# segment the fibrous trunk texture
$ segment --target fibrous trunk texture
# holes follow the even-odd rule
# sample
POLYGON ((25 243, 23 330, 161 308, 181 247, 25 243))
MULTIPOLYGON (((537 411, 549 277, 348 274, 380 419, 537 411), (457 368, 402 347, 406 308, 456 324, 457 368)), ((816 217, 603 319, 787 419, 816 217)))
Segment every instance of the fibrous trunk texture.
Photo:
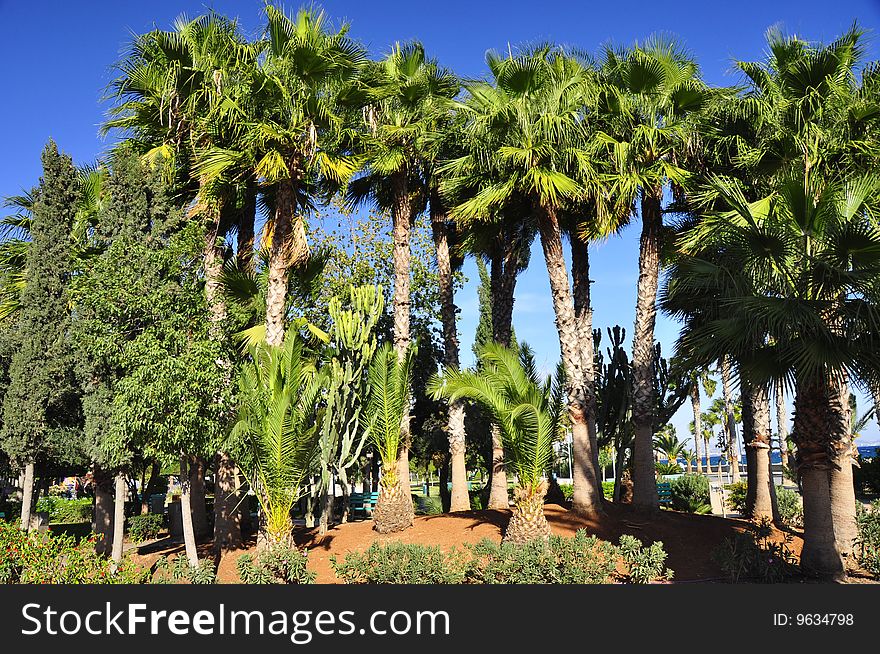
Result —
POLYGON ((275 217, 269 257, 266 309, 266 344, 279 347, 283 344, 285 325, 285 310, 289 267, 302 262, 309 256, 308 246, 302 217, 298 215, 295 197, 294 180, 286 180, 278 184, 275 217))
POLYGON ((722 380, 723 394, 725 409, 725 420, 727 440, 727 452, 732 478, 734 483, 740 481, 740 459, 737 444, 736 422, 733 409, 733 403, 731 391, 731 374, 730 361, 729 357, 724 357, 721 364, 722 370, 722 380))
POLYGON ((639 509, 652 511, 659 510, 659 500, 656 482, 653 441, 655 411, 653 355, 657 292, 660 267, 660 256, 662 221, 661 203, 662 189, 644 189, 641 205, 642 229, 640 239, 639 272, 637 287, 637 298, 633 337, 632 374, 632 416, 634 435, 632 471, 633 493, 633 505, 639 509))
POLYGON ((547 489, 547 483, 542 481, 537 489, 517 487, 514 490, 513 510, 511 518, 503 537, 502 542, 507 543, 522 544, 536 540, 548 541, 551 531, 544 513, 544 499, 547 489))
POLYGON ((568 410, 572 431, 573 447, 573 474, 575 482, 583 492, 576 499, 576 509, 581 515, 598 517, 604 513, 601 488, 595 466, 588 424, 590 406, 586 394, 582 360, 572 296, 563 252, 560 226, 554 209, 536 202, 535 207, 543 252, 550 282, 556 324, 566 376, 566 388, 568 399, 568 410))
MULTIPOLYGON (((586 420, 592 455, 592 460, 581 465, 575 462, 574 467, 579 470, 588 465, 593 465, 593 478, 599 480, 602 474, 600 470, 596 420, 597 405, 595 393, 595 361, 590 293, 589 264, 589 246, 576 234, 572 234, 571 239, 573 298, 576 326, 581 349, 582 376, 587 407, 586 420)), ((584 507, 583 503, 589 494, 583 485, 589 481, 583 474, 577 474, 573 480, 573 510, 578 513, 589 513, 589 507, 584 507)))
POLYGON ((778 513, 775 509, 775 494, 772 487, 773 482, 770 466, 770 418, 769 397, 766 387, 747 383, 742 381, 742 403, 743 437, 746 450, 747 464, 747 516, 756 519, 775 519, 778 513))
MULTIPOLYGON (((459 345, 456 326, 456 308, 454 302, 454 293, 451 258, 449 245, 447 219, 439 204, 439 199, 434 196, 431 200, 431 216, 432 230, 436 253, 445 367, 459 370, 459 345)), ((466 442, 464 402, 460 400, 448 404, 447 431, 452 477, 452 485, 449 509, 452 512, 469 510, 470 504, 465 459, 466 442)))
MULTIPOLYGON (((392 209, 393 265, 394 284, 393 293, 393 338, 394 348, 400 360, 404 359, 409 349, 411 340, 410 327, 410 232, 412 220, 412 210, 407 180, 406 172, 401 172, 395 175, 393 182, 394 204, 392 209)), ((401 424, 400 447, 398 463, 398 475, 408 494, 410 479, 408 448, 410 444, 410 411, 405 411, 401 424)))
POLYGON ((801 565, 806 572, 833 579, 842 579, 844 575, 844 563, 836 544, 831 498, 830 475, 832 464, 829 458, 828 416, 829 394, 825 385, 801 383, 796 389, 793 437, 797 446, 797 464, 802 486, 804 509, 804 541, 801 557, 801 565))
POLYGON ((852 469, 856 454, 851 431, 851 412, 849 404, 849 386, 844 377, 832 379, 829 383, 829 425, 828 430, 831 441, 829 450, 831 459, 830 480, 831 509, 834 522, 834 534, 838 550, 845 559, 852 553, 854 541, 858 538, 858 530, 856 520, 856 502, 852 469))
POLYGON ((377 503, 373 510, 373 527, 377 532, 384 534, 402 531, 412 526, 414 513, 412 502, 407 482, 406 486, 401 480, 390 488, 386 487, 383 483, 380 487, 377 503))

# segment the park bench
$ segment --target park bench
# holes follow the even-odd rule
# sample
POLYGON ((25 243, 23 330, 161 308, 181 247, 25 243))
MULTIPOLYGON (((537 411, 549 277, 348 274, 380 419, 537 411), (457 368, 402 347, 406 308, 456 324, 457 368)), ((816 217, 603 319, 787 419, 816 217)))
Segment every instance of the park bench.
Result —
POLYGON ((671 491, 671 483, 666 481, 657 482, 657 488, 660 505, 670 507, 672 502, 671 491))
POLYGON ((355 492, 350 494, 349 499, 349 507, 352 514, 359 515, 366 517, 370 515, 378 500, 379 492, 366 493, 368 494, 355 492))

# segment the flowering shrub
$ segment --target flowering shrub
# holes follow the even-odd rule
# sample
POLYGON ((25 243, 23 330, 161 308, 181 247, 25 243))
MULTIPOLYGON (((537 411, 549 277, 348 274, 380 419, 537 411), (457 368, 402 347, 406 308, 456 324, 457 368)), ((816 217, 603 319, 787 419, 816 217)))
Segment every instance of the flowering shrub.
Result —
POLYGON ((70 535, 54 535, 44 532, 22 532, 15 523, 0 522, 0 583, 11 584, 86 584, 141 583, 146 579, 147 573, 128 559, 123 560, 116 572, 112 572, 110 560, 95 553, 93 537, 78 542, 70 535))

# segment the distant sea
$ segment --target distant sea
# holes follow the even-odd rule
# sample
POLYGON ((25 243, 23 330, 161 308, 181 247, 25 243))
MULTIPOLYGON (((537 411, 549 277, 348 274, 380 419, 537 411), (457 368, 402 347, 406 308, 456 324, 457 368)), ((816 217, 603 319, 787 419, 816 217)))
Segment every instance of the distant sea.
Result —
MULTIPOLYGON (((880 445, 870 445, 868 446, 861 446, 857 448, 860 455, 866 458, 872 458, 877 456, 880 449, 880 445)), ((771 462, 777 464, 781 462, 780 452, 774 448, 771 453, 771 462)), ((712 455, 710 458, 710 464, 714 466, 717 465, 721 457, 718 455, 712 455)), ((745 465, 745 457, 744 454, 741 458, 741 463, 745 465)), ((679 462, 683 464, 685 460, 681 459, 679 462)), ((705 457, 703 459, 705 462, 705 457)))

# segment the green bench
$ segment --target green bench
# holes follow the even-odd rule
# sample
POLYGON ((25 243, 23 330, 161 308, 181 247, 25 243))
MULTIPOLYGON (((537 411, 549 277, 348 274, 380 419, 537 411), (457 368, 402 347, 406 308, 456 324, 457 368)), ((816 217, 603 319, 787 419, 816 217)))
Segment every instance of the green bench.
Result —
POLYGON ((368 517, 371 513, 378 500, 379 492, 365 493, 360 493, 356 492, 349 495, 349 504, 350 510, 353 514, 368 517))
POLYGON ((672 502, 671 493, 671 486, 670 482, 662 481, 657 483, 657 488, 660 505, 670 507, 672 502))

